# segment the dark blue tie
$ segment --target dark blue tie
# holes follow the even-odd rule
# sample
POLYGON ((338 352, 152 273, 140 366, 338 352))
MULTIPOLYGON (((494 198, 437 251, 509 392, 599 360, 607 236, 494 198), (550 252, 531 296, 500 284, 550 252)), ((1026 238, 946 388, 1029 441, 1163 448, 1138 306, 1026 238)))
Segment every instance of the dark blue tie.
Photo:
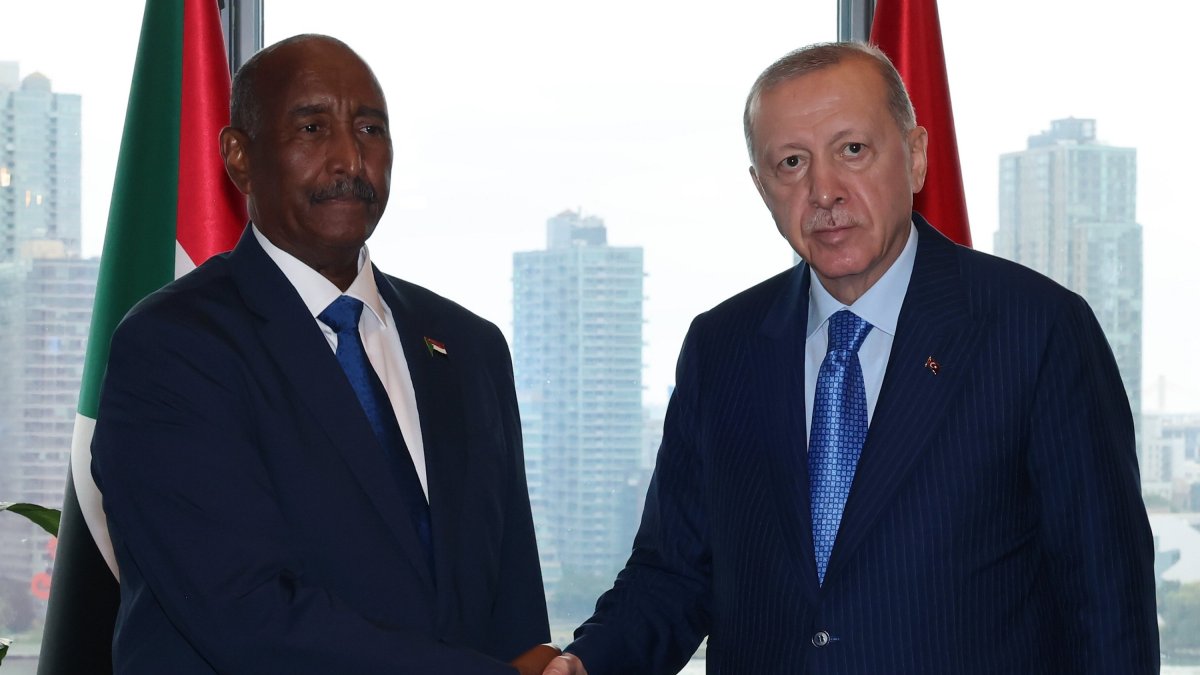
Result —
POLYGON ((829 319, 828 350, 819 370, 813 410, 808 457, 814 549, 819 580, 822 584, 861 451, 867 434, 868 421, 865 389, 858 351, 872 326, 848 310, 840 310, 829 319))
POLYGON ((393 472, 421 543, 424 547, 431 575, 433 571, 432 552, 432 536, 429 509, 409 451, 402 435, 387 393, 366 355, 358 328, 363 306, 361 301, 343 294, 329 305, 317 318, 332 329, 337 335, 336 357, 344 371, 364 411, 377 438, 388 454, 393 472))

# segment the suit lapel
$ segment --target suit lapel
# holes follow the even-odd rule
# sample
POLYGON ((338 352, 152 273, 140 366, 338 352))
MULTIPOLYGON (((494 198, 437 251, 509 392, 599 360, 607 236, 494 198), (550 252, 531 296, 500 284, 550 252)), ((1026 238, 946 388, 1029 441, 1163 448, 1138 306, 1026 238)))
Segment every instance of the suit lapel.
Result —
POLYGON ((345 375, 307 308, 287 278, 270 259, 248 228, 230 257, 234 280, 247 305, 261 319, 258 328, 267 352, 276 363, 295 396, 324 430, 331 444, 341 456, 407 553, 417 574, 431 587, 433 583, 422 547, 409 518, 402 516, 406 509, 393 478, 384 450, 379 444, 345 375))
MULTIPOLYGON (((455 343, 456 335, 447 334, 436 313, 415 304, 415 298, 393 284, 389 278, 375 269, 375 280, 380 293, 391 309, 415 391, 425 460, 436 567, 438 578, 448 579, 451 572, 449 560, 456 548, 452 539, 459 530, 459 515, 462 504, 462 480, 469 460, 465 410, 459 370, 466 357, 467 344, 455 343), (443 355, 430 349, 425 338, 444 343, 447 353, 443 355)), ((444 610, 439 602, 439 614, 444 610)))
POLYGON ((788 284, 769 311, 756 340, 755 367, 751 369, 759 380, 753 390, 762 394, 756 407, 759 417, 758 429, 764 434, 763 443, 769 458, 767 465, 779 499, 775 500, 784 537, 805 581, 804 586, 814 597, 818 587, 813 546, 807 463, 807 437, 804 392, 804 348, 807 325, 810 275, 806 263, 795 266, 788 284))
POLYGON ((854 553, 924 453, 932 436, 938 431, 946 409, 969 374, 969 364, 983 334, 984 321, 970 314, 966 294, 959 272, 955 246, 914 214, 920 238, 913 272, 898 321, 897 331, 882 386, 828 567, 827 583, 854 553), (939 364, 936 373, 925 364, 931 356, 939 364))

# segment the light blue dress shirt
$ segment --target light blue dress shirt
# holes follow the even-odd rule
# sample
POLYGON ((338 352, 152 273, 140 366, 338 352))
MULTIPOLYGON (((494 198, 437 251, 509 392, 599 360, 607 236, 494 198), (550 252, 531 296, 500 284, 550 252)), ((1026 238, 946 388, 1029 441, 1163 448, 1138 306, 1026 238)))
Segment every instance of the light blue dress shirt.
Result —
POLYGON ((824 287, 810 267, 811 280, 809 297, 808 328, 805 345, 805 394, 806 430, 811 436, 811 425, 818 373, 827 350, 828 340, 828 318, 845 307, 874 326, 866 337, 859 351, 868 409, 868 423, 872 419, 891 351, 899 315, 908 287, 915 261, 918 236, 915 226, 910 224, 909 238, 897 259, 878 281, 852 305, 846 306, 832 296, 824 287))

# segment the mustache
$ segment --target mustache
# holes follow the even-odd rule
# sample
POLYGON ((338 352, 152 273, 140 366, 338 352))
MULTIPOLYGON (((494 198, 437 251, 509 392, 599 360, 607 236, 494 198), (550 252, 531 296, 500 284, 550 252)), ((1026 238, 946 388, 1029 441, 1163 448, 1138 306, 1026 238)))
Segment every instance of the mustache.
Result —
POLYGON ((820 230, 832 229, 836 227, 856 226, 860 224, 856 218, 844 210, 836 208, 834 209, 819 209, 812 213, 805 222, 805 230, 810 232, 820 230))
POLYGON ((315 203, 348 197, 352 197, 368 203, 374 203, 377 198, 376 189, 368 182, 359 176, 352 179, 340 179, 311 193, 310 200, 315 203))

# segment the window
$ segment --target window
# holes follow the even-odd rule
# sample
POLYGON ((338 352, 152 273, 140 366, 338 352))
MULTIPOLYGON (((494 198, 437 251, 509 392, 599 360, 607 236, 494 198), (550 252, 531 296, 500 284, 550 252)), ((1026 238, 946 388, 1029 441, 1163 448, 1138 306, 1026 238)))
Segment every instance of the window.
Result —
POLYGON ((1189 197, 1200 171, 1189 158, 1200 149, 1194 134, 1174 132, 1192 127, 1192 95, 1179 76, 1200 63, 1185 39, 1154 39, 1164 25, 1193 25, 1200 17, 1200 8, 1182 0, 1170 0, 1150 6, 1125 2, 1100 7, 1086 3, 1020 1, 986 7, 950 2, 939 3, 968 206, 976 248, 1001 253, 1047 272, 1085 296, 1100 319, 1124 375, 1136 416, 1140 407, 1140 458, 1144 495, 1156 539, 1159 611, 1163 619, 1163 673, 1197 672, 1196 627, 1200 614, 1200 494, 1196 439, 1200 423, 1200 362, 1193 342, 1198 326, 1193 310, 1200 290, 1200 267, 1195 264, 1200 238, 1189 197), (1030 137, 1057 130, 1073 152, 1070 167, 1053 160, 1054 147, 1042 147, 1025 167, 1016 157, 1035 145, 1030 137), (1011 228, 1019 228, 1020 250, 1012 255, 1011 228), (1053 272, 1062 263, 1079 266, 1073 274, 1053 272), (1046 199, 1039 212, 1031 208, 1033 199, 1046 199))
POLYGON ((651 465, 644 457, 643 416, 660 416, 673 380, 678 349, 691 318, 720 300, 790 266, 792 251, 778 233, 751 182, 741 124, 743 99, 758 72, 791 48, 836 37, 836 3, 766 2, 756 12, 710 9, 679 1, 567 5, 551 2, 457 4, 360 2, 353 12, 318 11, 319 3, 271 0, 264 5, 266 44, 302 32, 322 32, 344 39, 372 66, 387 95, 395 150, 391 202, 369 248, 379 267, 452 298, 501 326, 513 347, 525 432, 528 471, 555 639, 565 643, 628 556, 651 465), (566 473, 569 487, 556 490, 552 477, 566 473), (521 386, 547 379, 558 389, 521 386), (536 328, 556 326, 554 338, 536 328))
MULTIPOLYGON (((529 474, 556 639, 564 643, 628 553, 684 331, 695 314, 791 264, 792 256, 749 181, 740 112, 747 88, 761 69, 791 48, 836 37, 836 2, 768 1, 709 10, 677 0, 650 3, 625 0, 579 6, 545 1, 463 4, 265 0, 266 43, 307 31, 342 37, 373 66, 389 99, 395 157, 390 206, 370 246, 381 268, 442 293, 498 324, 516 348, 563 351, 555 362, 536 364, 516 353, 517 380, 537 366, 559 389, 522 391, 529 474), (571 485, 576 501, 550 491, 548 476, 575 469, 593 477, 571 485), (521 331, 523 320, 569 325, 561 339, 521 331), (569 524, 581 534, 576 543, 546 535, 569 524), (600 564, 572 568, 572 545, 600 564), (564 443, 587 452, 566 456, 564 443)), ((941 2, 940 12, 975 247, 1042 267, 1086 296, 1106 326, 1139 416, 1141 478, 1157 541, 1160 612, 1164 615, 1164 673, 1186 673, 1200 650, 1178 626, 1200 623, 1200 606, 1186 588, 1200 589, 1200 365, 1194 351, 1200 232, 1186 198, 1200 181, 1189 75, 1200 64, 1185 40, 1162 38, 1162 26, 1200 24, 1200 6, 1181 0, 1154 4, 1014 1, 999 6, 941 2), (1059 157, 1042 145, 1023 162, 1032 137, 1056 130, 1076 135, 1080 152, 1059 157), (1061 225, 1038 237, 1038 226, 1061 225)), ((71 240, 85 258, 100 251, 141 15, 141 3, 72 3, 72 22, 61 21, 63 3, 11 3, 0 12, 0 83, 42 72, 55 93, 73 94, 47 115, 24 102, 0 120, 0 223, 22 211, 31 229, 71 240), (80 119, 81 147, 9 148, 4 138, 13 125, 46 123, 47 137, 69 136, 71 115, 80 119), (45 158, 61 168, 81 164, 82 185, 26 185, 20 165, 45 158)), ((96 271, 84 265, 13 267, 22 241, 0 227, 0 312, 38 312, 25 333, 0 332, 4 353, 28 349, 0 378, 0 416, 21 411, 20 423, 0 428, 0 500, 23 494, 53 502, 65 458, 80 367, 70 356, 83 353, 96 271), (25 447, 10 436, 23 427, 40 447, 25 447), (14 483, 18 466, 31 476, 26 494, 14 483), (26 298, 60 292, 57 304, 26 298)), ((52 560, 44 541, 8 555, 12 543, 41 535, 0 516, 0 569, 36 575, 52 560)), ((19 674, 22 648, 19 642, 4 665, 19 674)))

